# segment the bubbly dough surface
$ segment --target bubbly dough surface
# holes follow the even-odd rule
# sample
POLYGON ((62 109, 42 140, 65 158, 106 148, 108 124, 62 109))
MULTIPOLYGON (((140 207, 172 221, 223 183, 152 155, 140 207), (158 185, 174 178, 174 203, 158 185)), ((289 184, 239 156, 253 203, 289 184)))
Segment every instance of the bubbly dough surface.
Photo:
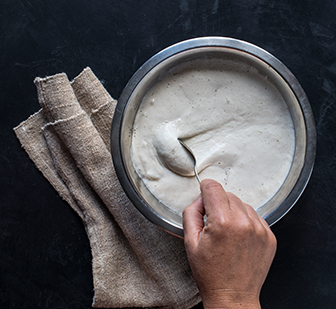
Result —
POLYGON ((287 176, 293 157, 295 140, 292 120, 286 104, 279 92, 271 82, 254 68, 233 60, 209 59, 201 61, 197 60, 186 63, 164 75, 147 93, 138 110, 134 123, 131 150, 132 158, 135 169, 147 187, 161 202, 178 212, 182 212, 199 194, 199 184, 194 176, 192 159, 177 139, 183 140, 195 153, 200 179, 211 178, 221 183, 226 190, 232 192, 256 209, 269 200, 277 191, 287 176))

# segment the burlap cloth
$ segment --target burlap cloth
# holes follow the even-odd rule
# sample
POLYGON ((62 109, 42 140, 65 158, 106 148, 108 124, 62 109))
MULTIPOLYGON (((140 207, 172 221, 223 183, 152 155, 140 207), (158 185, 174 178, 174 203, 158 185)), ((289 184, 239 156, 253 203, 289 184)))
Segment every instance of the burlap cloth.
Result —
POLYGON ((77 213, 83 220, 91 246, 94 292, 93 307, 148 307, 189 308, 200 302, 200 297, 190 271, 184 247, 183 241, 159 229, 143 217, 133 206, 121 188, 114 170, 110 152, 110 127, 116 102, 108 93, 90 69, 86 69, 70 83, 65 73, 43 78, 35 78, 39 102, 42 109, 17 126, 14 130, 23 147, 39 169, 61 196, 77 213))

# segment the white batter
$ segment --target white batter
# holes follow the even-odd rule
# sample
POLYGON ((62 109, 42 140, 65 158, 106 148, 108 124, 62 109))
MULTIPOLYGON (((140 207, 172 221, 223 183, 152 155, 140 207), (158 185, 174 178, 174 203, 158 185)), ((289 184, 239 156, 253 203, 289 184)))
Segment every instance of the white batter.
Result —
POLYGON ((199 184, 194 176, 192 159, 177 139, 183 140, 195 153, 200 179, 211 178, 221 183, 226 190, 232 192, 257 209, 275 194, 288 174, 294 151, 294 133, 292 120, 286 104, 275 86, 253 68, 242 63, 231 60, 210 59, 189 62, 165 75, 149 90, 142 102, 137 113, 134 124, 131 150, 133 163, 137 172, 147 187, 161 202, 180 213, 199 195, 199 184))

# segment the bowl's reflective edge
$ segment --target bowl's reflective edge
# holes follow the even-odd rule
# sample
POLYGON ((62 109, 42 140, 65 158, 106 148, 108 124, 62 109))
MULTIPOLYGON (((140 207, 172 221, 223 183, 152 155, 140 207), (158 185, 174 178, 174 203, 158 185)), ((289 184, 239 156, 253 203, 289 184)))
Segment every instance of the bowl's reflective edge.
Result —
POLYGON ((295 77, 286 66, 268 52, 252 44, 231 38, 217 37, 203 37, 180 42, 165 49, 155 55, 142 65, 132 77, 124 89, 119 99, 114 113, 111 130, 111 151, 115 170, 119 180, 126 194, 138 210, 150 221, 167 232, 179 237, 183 237, 183 231, 181 214, 178 214, 156 200, 143 184, 135 172, 128 153, 130 149, 132 127, 137 108, 141 101, 141 97, 152 83, 160 74, 160 69, 165 70, 184 57, 189 57, 201 50, 216 52, 221 49, 237 54, 239 58, 243 55, 250 61, 257 63, 261 70, 269 69, 270 76, 274 79, 274 83, 278 83, 284 94, 293 106, 289 106, 292 116, 296 133, 296 158, 285 182, 287 189, 285 198, 280 190, 272 200, 259 208, 257 212, 271 225, 278 221, 292 208, 303 192, 310 178, 314 165, 316 149, 316 132, 314 119, 311 107, 304 91, 295 77), (279 199, 284 200, 278 204, 279 199), (145 85, 144 90, 141 85, 145 85))

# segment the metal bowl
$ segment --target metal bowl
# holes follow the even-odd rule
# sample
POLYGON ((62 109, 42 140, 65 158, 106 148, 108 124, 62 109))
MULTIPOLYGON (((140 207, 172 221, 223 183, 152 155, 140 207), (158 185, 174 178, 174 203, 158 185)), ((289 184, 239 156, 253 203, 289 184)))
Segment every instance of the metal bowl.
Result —
POLYGON ((114 166, 121 185, 132 202, 142 214, 159 227, 176 236, 183 237, 182 216, 160 202, 146 187, 135 171, 130 155, 131 141, 134 120, 139 106, 148 89, 165 73, 175 67, 187 61, 205 58, 213 58, 234 59, 252 66, 265 76, 275 85, 287 104, 294 124, 295 136, 295 152, 289 173, 283 184, 276 194, 267 202, 257 209, 257 213, 265 219, 270 226, 281 218, 291 209, 303 192, 308 182, 314 165, 316 146, 316 133, 313 115, 308 99, 299 83, 292 73, 276 58, 264 50, 252 44, 232 38, 216 37, 204 37, 184 41, 167 48, 150 58, 132 77, 123 91, 117 105, 113 119, 111 133, 111 147, 114 166))

